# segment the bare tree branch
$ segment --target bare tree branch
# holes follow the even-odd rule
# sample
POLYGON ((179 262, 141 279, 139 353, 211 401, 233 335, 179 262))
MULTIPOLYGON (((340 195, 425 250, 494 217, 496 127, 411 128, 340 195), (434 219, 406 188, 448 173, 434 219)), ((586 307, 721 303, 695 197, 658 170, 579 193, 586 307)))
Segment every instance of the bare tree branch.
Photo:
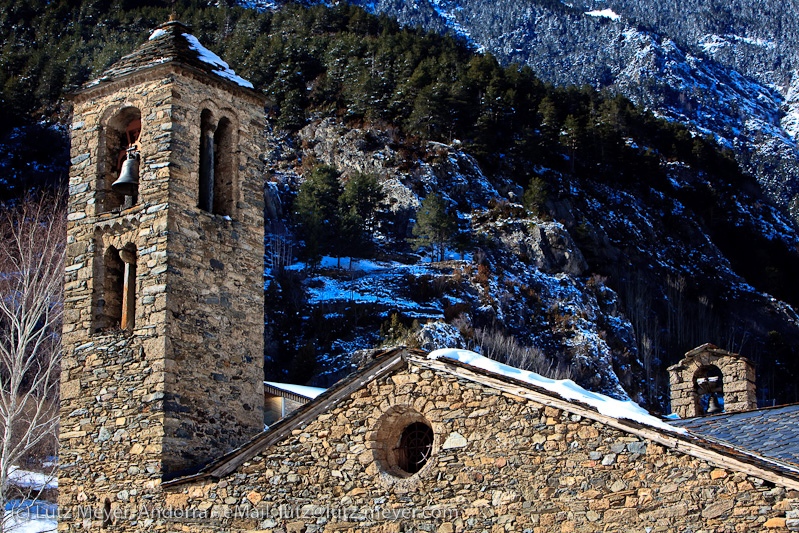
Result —
MULTIPOLYGON (((66 234, 65 204, 60 198, 44 197, 37 199, 29 198, 17 205, 0 207, 0 436, 0 503, 3 509, 10 496, 32 501, 38 498, 41 487, 34 483, 27 486, 11 483, 10 475, 47 442, 54 454, 58 421, 58 390, 61 350, 60 346, 66 234)), ((13 517, 4 514, 0 520, 0 533, 6 530, 13 517)), ((55 468, 50 466, 49 477, 54 477, 55 468)))

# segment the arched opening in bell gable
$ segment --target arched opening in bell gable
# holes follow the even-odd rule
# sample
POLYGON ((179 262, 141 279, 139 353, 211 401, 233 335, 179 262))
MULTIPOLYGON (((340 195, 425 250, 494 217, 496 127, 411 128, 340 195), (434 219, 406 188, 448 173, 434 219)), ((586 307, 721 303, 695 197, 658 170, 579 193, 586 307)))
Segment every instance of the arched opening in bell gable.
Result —
POLYGON ((693 381, 697 415, 704 415, 720 413, 724 411, 723 375, 720 369, 714 364, 700 366, 695 373, 693 381))

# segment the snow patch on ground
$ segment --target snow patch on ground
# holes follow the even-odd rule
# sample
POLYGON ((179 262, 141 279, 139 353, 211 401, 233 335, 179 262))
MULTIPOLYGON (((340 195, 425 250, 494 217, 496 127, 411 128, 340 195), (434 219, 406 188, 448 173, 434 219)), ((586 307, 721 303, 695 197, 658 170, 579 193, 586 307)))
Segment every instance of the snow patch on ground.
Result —
POLYGON ((737 43, 742 43, 750 46, 754 46, 762 48, 771 49, 775 48, 776 44, 772 41, 759 38, 753 38, 740 36, 732 34, 721 35, 713 34, 706 34, 700 38, 698 42, 699 46, 706 54, 713 55, 726 47, 733 46, 737 43))
POLYGON ((55 473, 47 474, 29 471, 21 469, 13 465, 10 469, 8 477, 8 483, 21 488, 37 490, 55 489, 58 488, 58 481, 55 473))
POLYGON ((663 430, 679 433, 687 433, 686 429, 674 427, 654 416, 634 402, 617 400, 604 395, 591 392, 586 390, 570 380, 555 380, 543 377, 535 373, 514 368, 492 360, 471 351, 447 348, 434 351, 428 355, 428 359, 437 359, 446 358, 454 360, 503 376, 519 380, 547 390, 567 400, 578 401, 596 408, 600 413, 619 419, 628 419, 663 430))
MULTIPOLYGON (((437 319, 443 317, 443 310, 439 304, 423 305, 409 299, 398 296, 397 289, 406 283, 404 276, 409 274, 416 276, 436 272, 422 265, 409 265, 393 262, 379 262, 355 258, 349 279, 344 275, 339 278, 316 276, 314 282, 307 290, 309 303, 313 305, 329 304, 338 302, 354 304, 370 304, 389 309, 397 309, 408 317, 437 319)), ((338 258, 324 257, 320 263, 323 268, 336 268, 339 263, 338 258)), ((344 273, 349 267, 349 258, 341 258, 340 265, 344 273)), ((287 268, 294 270, 304 270, 307 266, 303 263, 296 263, 287 268)))
POLYGON ((45 519, 26 512, 17 512, 5 510, 5 520, 3 526, 5 531, 12 533, 35 533, 56 532, 58 523, 56 519, 45 519))
POLYGON ((597 10, 593 10, 584 13, 589 16, 603 18, 607 18, 614 21, 618 21, 621 17, 616 13, 612 10, 608 8, 609 9, 597 10))
POLYGON ((276 2, 268 0, 240 0, 239 4, 243 7, 261 12, 269 10, 275 10, 281 6, 276 2))

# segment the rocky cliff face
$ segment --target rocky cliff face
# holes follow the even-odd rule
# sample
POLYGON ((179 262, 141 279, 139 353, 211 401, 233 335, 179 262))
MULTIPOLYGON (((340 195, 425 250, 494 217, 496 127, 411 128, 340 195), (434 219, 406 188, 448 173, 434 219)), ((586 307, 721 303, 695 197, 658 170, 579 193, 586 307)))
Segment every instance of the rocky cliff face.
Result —
MULTIPOLYGON (((417 342, 429 349, 438 345, 474 345, 485 351, 500 350, 524 363, 570 371, 577 381, 595 390, 633 397, 665 410, 665 368, 692 347, 710 342, 758 361, 760 404, 796 402, 797 316, 790 304, 799 305, 799 288, 790 275, 798 266, 796 222, 786 213, 796 202, 796 142, 798 95, 791 48, 777 44, 793 30, 771 20, 747 29, 744 5, 706 5, 714 17, 730 16, 732 22, 708 25, 671 20, 666 6, 586 3, 568 5, 555 1, 424 0, 405 2, 379 1, 361 5, 397 16, 402 22, 460 34, 477 47, 494 53, 503 61, 528 62, 539 76, 555 84, 589 84, 622 93, 662 117, 687 124, 693 135, 708 136, 736 153, 739 161, 759 178, 757 183, 721 157, 707 157, 712 150, 680 129, 669 142, 659 143, 661 128, 652 122, 640 125, 651 137, 628 129, 619 141, 646 161, 628 172, 609 172, 603 151, 577 171, 574 164, 497 168, 513 147, 495 148, 483 169, 455 142, 449 145, 403 139, 403 132, 386 125, 363 125, 363 119, 312 118, 297 135, 285 138, 269 190, 280 191, 279 203, 289 205, 292 188, 315 163, 333 164, 347 175, 356 170, 377 174, 390 198, 375 236, 379 253, 375 261, 357 260, 341 269, 333 257, 311 276, 292 265, 289 276, 277 270, 266 291, 307 320, 272 320, 270 336, 286 344, 285 331, 295 329, 293 352, 323 357, 316 379, 325 379, 348 362, 347 352, 382 342, 417 342), (459 218, 460 234, 447 261, 432 264, 406 242, 421 198, 433 191, 442 194, 459 218), (520 207, 521 187, 531 175, 548 185, 547 197, 538 217, 520 207), (669 151, 669 144, 685 141, 686 151, 669 151)), ((565 163, 595 146, 589 136, 579 152, 559 152, 565 163)), ((563 122, 559 137, 580 139, 563 122)), ((280 318, 277 305, 266 314, 280 318)), ((468 132, 458 133, 469 147, 468 132)), ((611 112, 600 120, 614 122, 611 112)))

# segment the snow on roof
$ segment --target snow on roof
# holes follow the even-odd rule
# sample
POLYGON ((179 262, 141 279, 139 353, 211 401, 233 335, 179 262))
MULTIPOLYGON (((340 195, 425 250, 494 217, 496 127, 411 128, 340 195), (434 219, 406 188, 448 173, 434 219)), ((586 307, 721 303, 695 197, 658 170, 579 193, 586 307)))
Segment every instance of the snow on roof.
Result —
POLYGON ((264 384, 271 386, 275 388, 305 397, 305 398, 314 399, 327 390, 322 388, 274 382, 264 381, 264 384))
MULTIPOLYGON (((203 46, 196 37, 187 33, 182 33, 183 37, 188 41, 190 48, 198 53, 198 58, 203 62, 215 67, 214 73, 235 83, 241 86, 249 88, 254 88, 253 84, 237 75, 223 59, 203 46)), ((154 35, 160 30, 156 30, 150 37, 151 40, 159 37, 154 35)))
POLYGON ((159 38, 167 35, 167 32, 163 29, 159 28, 155 30, 154 30, 147 40, 152 41, 159 38))
POLYGON ((649 413, 637 404, 631 401, 621 401, 596 393, 588 391, 571 380, 555 380, 541 376, 535 373, 511 367, 480 355, 472 351, 448 348, 434 351, 428 355, 428 359, 434 359, 447 358, 482 369, 495 374, 519 380, 550 391, 567 400, 575 400, 593 407, 600 413, 618 419, 629 419, 655 428, 681 433, 687 433, 684 429, 672 426, 649 413))
POLYGON ((602 10, 596 10, 585 12, 585 14, 590 16, 597 17, 607 18, 611 20, 616 21, 622 17, 610 9, 604 9, 602 10))

